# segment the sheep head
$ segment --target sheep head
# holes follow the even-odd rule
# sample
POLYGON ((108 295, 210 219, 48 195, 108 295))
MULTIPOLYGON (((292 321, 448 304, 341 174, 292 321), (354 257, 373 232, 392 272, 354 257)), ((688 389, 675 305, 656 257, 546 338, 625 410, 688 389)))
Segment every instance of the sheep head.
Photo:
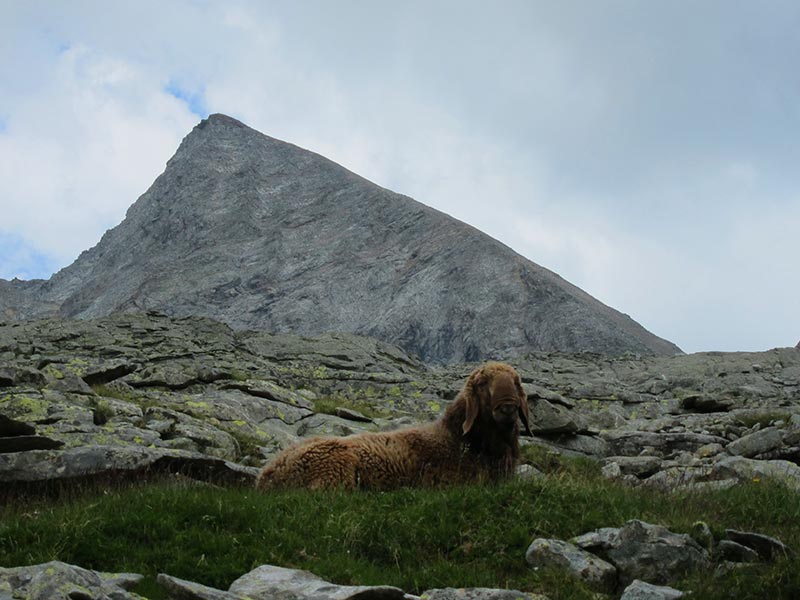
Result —
POLYGON ((532 435, 529 426, 529 411, 526 394, 523 390, 520 377, 513 368, 506 364, 490 362, 473 371, 466 384, 466 414, 462 429, 465 435, 470 432, 479 416, 483 422, 492 422, 501 431, 512 433, 517 426, 517 417, 521 419, 528 435, 532 435))

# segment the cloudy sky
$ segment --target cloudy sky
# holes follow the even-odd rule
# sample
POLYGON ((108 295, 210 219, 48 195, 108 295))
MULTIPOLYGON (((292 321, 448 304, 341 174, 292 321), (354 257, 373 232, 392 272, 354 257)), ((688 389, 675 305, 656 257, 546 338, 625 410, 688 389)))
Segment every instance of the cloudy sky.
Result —
POLYGON ((706 350, 760 350, 796 344, 800 336, 800 7, 796 0, 696 0, 346 1, 214 1, 194 0, 116 2, 4 0, 0 30, 0 278, 47 278, 97 242, 159 175, 182 139, 201 118, 218 111, 235 117, 263 132, 322 154, 377 183, 439 209, 477 227, 690 352, 706 350))

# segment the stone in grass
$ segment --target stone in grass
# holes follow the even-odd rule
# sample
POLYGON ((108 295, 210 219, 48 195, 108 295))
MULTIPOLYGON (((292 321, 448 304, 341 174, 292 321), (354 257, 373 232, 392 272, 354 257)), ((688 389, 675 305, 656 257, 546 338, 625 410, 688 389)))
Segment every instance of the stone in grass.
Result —
POLYGON ((626 584, 638 579, 657 584, 666 584, 690 572, 709 568, 710 561, 708 552, 689 536, 684 534, 676 534, 661 526, 649 524, 638 520, 630 520, 619 529, 611 528, 604 528, 574 538, 572 542, 584 549, 592 551, 602 551, 604 557, 617 568, 620 581, 626 584))
POLYGON ((772 560, 784 557, 794 557, 794 551, 779 540, 762 534, 726 529, 726 537, 732 541, 755 550, 762 559, 767 560, 772 560))
POLYGON ((246 597, 254 599, 279 597, 300 600, 306 599, 347 600, 365 599, 374 600, 405 600, 405 593, 398 588, 387 586, 341 586, 328 582, 309 572, 267 565, 263 565, 237 579, 230 585, 229 592, 235 596, 246 597))
POLYGON ((670 587, 653 585, 637 579, 632 582, 624 591, 619 600, 672 600, 681 598, 684 596, 683 592, 670 587))
POLYGON ((759 554, 753 549, 741 544, 728 540, 721 540, 717 545, 716 552, 723 560, 738 563, 749 563, 758 562, 760 558, 759 554))
POLYGON ((572 576, 584 582, 592 588, 598 591, 612 591, 616 584, 616 570, 614 566, 568 542, 556 539, 546 539, 540 538, 533 541, 526 553, 526 560, 532 567, 553 567, 566 569, 572 576))
POLYGON ((690 572, 707 569, 710 567, 709 553, 688 535, 674 533, 662 526, 654 525, 637 520, 630 520, 622 527, 607 554, 608 560, 617 567, 622 583, 628 583, 638 579, 657 584, 667 584, 690 572))

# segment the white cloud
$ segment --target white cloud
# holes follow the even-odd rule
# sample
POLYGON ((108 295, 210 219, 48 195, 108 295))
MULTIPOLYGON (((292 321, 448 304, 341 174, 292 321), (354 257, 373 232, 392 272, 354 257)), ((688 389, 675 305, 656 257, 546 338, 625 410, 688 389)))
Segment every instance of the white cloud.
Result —
POLYGON ((82 251, 95 244, 105 230, 121 221, 127 208, 150 184, 161 171, 180 140, 196 122, 187 105, 163 90, 166 81, 160 74, 149 72, 129 61, 105 55, 85 46, 75 46, 62 51, 54 61, 49 77, 33 92, 13 99, 6 129, 0 136, 0 208, 5 216, 0 226, 0 231, 16 234, 39 251, 54 257, 60 267, 68 264, 82 251))

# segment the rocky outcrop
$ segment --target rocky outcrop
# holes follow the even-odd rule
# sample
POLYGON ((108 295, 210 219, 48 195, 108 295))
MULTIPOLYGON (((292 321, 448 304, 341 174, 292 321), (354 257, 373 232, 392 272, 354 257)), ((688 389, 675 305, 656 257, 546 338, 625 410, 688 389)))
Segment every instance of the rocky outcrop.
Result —
MULTIPOLYGON (((395 428, 436 418, 454 398, 473 365, 427 366, 399 349, 374 339, 330 334, 319 339, 241 331, 207 318, 171 318, 159 313, 133 313, 83 321, 53 319, 0 324, 0 493, 12 493, 52 482, 174 473, 227 485, 250 485, 255 472, 274 452, 303 437, 395 428)), ((523 379, 535 425, 535 437, 522 440, 556 454, 597 458, 606 475, 633 486, 649 486, 668 491, 777 479, 800 491, 800 353, 787 349, 754 354, 704 354, 665 358, 610 358, 599 355, 534 354, 514 362, 523 379), (685 398, 703 396, 708 402, 685 402, 685 398)), ((636 520, 617 527, 600 529, 572 540, 538 540, 526 556, 533 567, 566 569, 591 587, 635 598, 672 598, 677 591, 665 589, 680 572, 711 569, 709 559, 728 568, 793 556, 796 550, 757 532, 728 531, 718 540, 706 525, 690 537, 636 520)), ((127 582, 67 566, 50 565, 0 570, 0 597, 54 597, 73 584, 95 590, 85 597, 135 598, 127 582)), ((216 599, 260 598, 261 591, 217 590, 164 575, 159 580, 174 598, 216 599)), ((426 592, 432 599, 517 599, 515 591, 448 588, 426 592)), ((323 598, 341 588, 304 574, 313 598, 323 598)), ((519 476, 536 480, 547 476, 524 464, 519 476)), ((274 593, 287 598, 309 597, 297 587, 274 593)), ((277 579, 252 575, 253 586, 277 579)), ((371 591, 351 592, 361 600, 370 597, 371 591)), ((376 593, 403 594, 392 587, 376 593)), ((264 566, 260 574, 280 572, 264 566)))
MULTIPOLYGON (((51 319, 0 325, 0 480, 10 483, 101 475, 105 472, 135 474, 179 470, 232 482, 243 481, 272 454, 303 437, 395 428, 437 418, 456 394, 473 366, 428 367, 398 348, 372 339, 346 335, 327 335, 316 339, 236 330, 202 317, 170 318, 158 313, 131 313, 86 321, 51 319)), ((599 355, 533 354, 514 362, 528 392, 534 438, 523 438, 523 444, 537 444, 559 453, 602 459, 606 476, 630 483, 669 490, 690 486, 724 486, 760 478, 779 478, 791 487, 800 488, 800 353, 788 349, 752 354, 702 354, 664 358, 610 358, 599 355), (715 411, 684 399, 697 396, 718 400, 715 411)))
POLYGON ((45 316, 94 318, 122 311, 157 309, 176 316, 207 316, 241 329, 316 335, 328 332, 347 332, 384 339, 428 361, 457 362, 543 350, 669 355, 680 352, 675 345, 648 332, 636 322, 474 228, 411 199, 374 185, 319 155, 266 136, 225 115, 211 115, 188 134, 162 174, 130 208, 124 221, 71 264, 47 281, 0 281, 0 320, 45 316))

